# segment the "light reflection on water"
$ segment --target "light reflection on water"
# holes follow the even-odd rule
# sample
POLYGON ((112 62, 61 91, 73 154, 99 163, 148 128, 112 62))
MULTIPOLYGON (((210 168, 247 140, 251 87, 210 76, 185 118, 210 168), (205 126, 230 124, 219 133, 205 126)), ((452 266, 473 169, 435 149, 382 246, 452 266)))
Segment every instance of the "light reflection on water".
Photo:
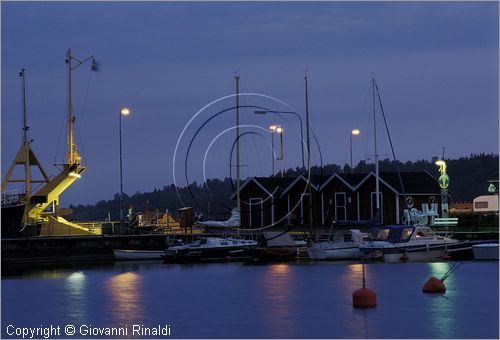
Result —
MULTIPOLYGON (((363 286, 363 264, 355 263, 351 263, 346 265, 345 274, 340 277, 342 281, 341 288, 342 286, 342 294, 346 297, 342 304, 344 313, 344 315, 348 315, 343 326, 347 329, 344 331, 349 333, 349 337, 358 338, 368 338, 370 334, 369 329, 369 320, 370 316, 373 312, 373 309, 357 309, 352 306, 352 293, 363 286)), ((370 264, 364 264, 365 273, 366 287, 370 288, 369 280, 371 273, 370 264)))
POLYGON ((105 285, 107 293, 109 294, 111 298, 108 303, 108 308, 113 316, 113 324, 117 326, 127 325, 133 321, 139 322, 144 319, 142 308, 141 293, 143 291, 142 282, 142 276, 137 273, 131 272, 127 272, 125 273, 117 274, 108 279, 105 285))
MULTIPOLYGON (((75 323, 80 323, 87 319, 87 307, 86 300, 87 296, 86 285, 86 279, 85 275, 82 271, 78 271, 72 273, 65 277, 65 286, 67 293, 67 297, 65 305, 67 309, 67 315, 73 319, 75 323)), ((48 277, 58 279, 62 275, 53 273, 48 277)))
POLYGON ((265 311, 267 320, 269 321, 270 337, 282 337, 287 338, 296 337, 296 332, 293 314, 297 307, 294 302, 294 280, 292 271, 289 264, 281 263, 268 265, 262 277, 261 288, 264 295, 264 300, 269 303, 265 311))
POLYGON ((172 325, 173 338, 454 338, 498 338, 498 263, 465 263, 445 281, 447 292, 443 295, 422 294, 422 285, 431 276, 442 277, 454 263, 403 263, 399 264, 369 263, 365 265, 366 285, 377 293, 377 308, 362 310, 352 307, 352 293, 362 286, 362 268, 360 264, 349 262, 324 262, 305 264, 287 263, 263 265, 247 265, 235 263, 197 265, 127 264, 75 270, 37 271, 10 277, 2 277, 2 331, 9 323, 24 326, 36 326, 42 324, 90 324, 101 327, 140 323, 151 326, 166 322, 172 325))
MULTIPOLYGON (((444 281, 446 289, 446 294, 425 294, 427 299, 429 300, 429 313, 430 319, 438 337, 443 338, 451 337, 450 335, 454 329, 455 312, 454 309, 453 301, 456 295, 455 292, 456 287, 455 282, 453 275, 444 281)), ((433 276, 440 279, 452 268, 450 262, 434 262, 427 264, 433 276)))

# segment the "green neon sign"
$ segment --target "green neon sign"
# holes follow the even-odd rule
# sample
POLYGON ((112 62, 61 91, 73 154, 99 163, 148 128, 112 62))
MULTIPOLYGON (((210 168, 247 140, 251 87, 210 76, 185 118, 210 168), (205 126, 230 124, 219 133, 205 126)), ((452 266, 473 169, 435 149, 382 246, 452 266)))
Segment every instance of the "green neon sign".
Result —
POLYGON ((449 187, 450 179, 448 175, 446 174, 442 174, 439 178, 439 186, 443 189, 447 189, 449 187))

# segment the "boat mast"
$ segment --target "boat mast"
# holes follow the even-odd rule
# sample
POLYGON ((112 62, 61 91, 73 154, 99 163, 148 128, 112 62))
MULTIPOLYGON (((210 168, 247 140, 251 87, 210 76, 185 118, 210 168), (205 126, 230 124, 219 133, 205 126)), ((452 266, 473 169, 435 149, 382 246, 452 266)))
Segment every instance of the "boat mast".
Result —
POLYGON ((19 75, 21 78, 22 84, 23 118, 23 146, 25 154, 25 161, 24 165, 25 169, 25 198, 26 202, 29 202, 31 197, 31 181, 30 154, 30 150, 28 136, 28 132, 29 128, 27 125, 27 118, 26 95, 25 72, 24 68, 20 71, 19 75))
POLYGON ((68 49, 66 62, 68 65, 68 148, 69 146, 67 164, 71 165, 74 164, 74 160, 73 149, 74 149, 73 142, 73 127, 72 104, 72 76, 71 72, 72 72, 71 62, 72 58, 71 53, 71 49, 68 49))
MULTIPOLYGON (((240 195, 240 143, 239 124, 240 126, 239 117, 239 76, 235 76, 236 86, 236 146, 237 150, 236 157, 236 169, 237 203, 237 209, 239 213, 241 206, 240 195)), ((239 227, 238 229, 238 237, 239 235, 239 227)))
POLYGON ((379 172, 378 155, 377 150, 376 117, 375 93, 375 80, 373 76, 372 78, 372 82, 373 102, 373 112, 374 134, 374 152, 375 162, 376 184, 376 207, 375 216, 377 219, 377 224, 380 220, 380 209, 379 186, 379 172))
POLYGON ((309 216, 309 220, 311 231, 313 227, 312 204, 311 178, 311 165, 310 142, 309 119, 308 93, 307 73, 304 78, 305 82, 305 102, 306 108, 305 106, 306 114, 306 136, 307 156, 308 174, 308 178, 306 190, 308 192, 309 216))

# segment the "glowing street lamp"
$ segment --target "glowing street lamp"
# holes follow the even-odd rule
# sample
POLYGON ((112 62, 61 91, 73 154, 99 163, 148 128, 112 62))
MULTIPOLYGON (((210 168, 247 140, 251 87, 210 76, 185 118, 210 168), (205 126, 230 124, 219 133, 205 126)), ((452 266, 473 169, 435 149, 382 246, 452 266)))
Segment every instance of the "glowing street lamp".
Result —
MULTIPOLYGON (((280 125, 270 125, 269 128, 272 138, 272 173, 274 176, 275 169, 274 160, 275 162, 274 147, 274 133, 276 133, 280 135, 280 157, 275 158, 278 160, 283 160, 283 136, 284 128, 280 125)), ((282 174, 283 176, 283 171, 282 174)))
POLYGON ((122 123, 122 116, 128 116, 130 113, 130 109, 126 107, 122 107, 120 110, 119 115, 119 142, 120 164, 120 222, 124 221, 123 220, 123 185, 122 166, 122 133, 121 129, 122 123))
POLYGON ((255 113, 253 114, 260 114, 260 115, 269 113, 284 114, 292 114, 296 116, 299 120, 300 128, 301 141, 300 139, 301 148, 302 164, 302 168, 305 169, 304 152, 303 143, 304 145, 303 130, 303 125, 302 120, 300 116, 297 112, 291 111, 284 111, 264 110, 258 110, 253 112, 255 113))
POLYGON ((352 153, 352 136, 354 135, 356 136, 360 134, 360 130, 358 129, 353 129, 350 134, 349 136, 350 138, 350 165, 351 173, 353 172, 353 168, 352 153))

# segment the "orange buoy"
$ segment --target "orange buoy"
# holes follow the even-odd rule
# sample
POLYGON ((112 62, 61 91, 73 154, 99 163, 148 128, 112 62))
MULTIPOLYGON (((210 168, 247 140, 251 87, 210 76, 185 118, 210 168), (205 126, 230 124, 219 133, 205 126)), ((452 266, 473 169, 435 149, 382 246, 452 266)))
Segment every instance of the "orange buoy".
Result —
POLYGON ((376 307, 377 299, 376 293, 372 290, 368 288, 361 288, 353 292, 353 307, 358 308, 369 308, 376 307))
POLYGON ((400 257, 400 260, 405 262, 409 260, 409 257, 406 253, 404 254, 400 257))
POLYGON ((376 307, 377 299, 376 294, 372 289, 366 288, 365 281, 365 271, 364 264, 362 261, 362 288, 359 289, 353 292, 353 307, 358 308, 369 308, 376 307))
POLYGON ((446 292, 446 288, 443 281, 433 276, 431 276, 424 284, 422 289, 424 293, 435 293, 433 294, 440 293, 444 293, 446 292))

